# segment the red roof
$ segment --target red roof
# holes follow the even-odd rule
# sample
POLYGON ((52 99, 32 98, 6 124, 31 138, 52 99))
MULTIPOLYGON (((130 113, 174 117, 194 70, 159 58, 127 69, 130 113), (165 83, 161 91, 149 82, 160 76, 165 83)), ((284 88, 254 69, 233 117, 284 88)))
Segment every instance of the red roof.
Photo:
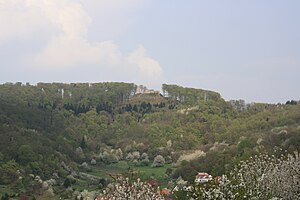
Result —
POLYGON ((161 196, 162 195, 168 195, 172 192, 168 189, 166 188, 162 189, 160 191, 161 196))
POLYGON ((200 177, 204 177, 209 176, 209 174, 204 172, 201 172, 200 174, 200 172, 195 176, 200 177))

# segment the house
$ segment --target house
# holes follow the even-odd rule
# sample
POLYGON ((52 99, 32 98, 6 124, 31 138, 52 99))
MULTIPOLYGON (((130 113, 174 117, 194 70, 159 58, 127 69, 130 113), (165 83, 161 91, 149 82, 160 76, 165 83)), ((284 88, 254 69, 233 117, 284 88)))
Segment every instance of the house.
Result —
POLYGON ((201 183, 206 183, 212 180, 213 178, 212 176, 207 173, 203 172, 200 172, 196 175, 195 180, 194 182, 198 184, 201 183))
POLYGON ((147 89, 145 86, 139 85, 141 86, 137 86, 135 94, 160 94, 160 92, 156 90, 151 89, 147 89))
POLYGON ((171 193, 172 192, 168 189, 166 188, 164 188, 160 190, 160 195, 170 195, 171 193))
POLYGON ((95 198, 95 200, 109 200, 110 199, 109 195, 103 195, 105 194, 101 195, 97 195, 95 198))
POLYGON ((147 88, 144 92, 144 94, 159 94, 160 92, 152 89, 148 90, 147 88))

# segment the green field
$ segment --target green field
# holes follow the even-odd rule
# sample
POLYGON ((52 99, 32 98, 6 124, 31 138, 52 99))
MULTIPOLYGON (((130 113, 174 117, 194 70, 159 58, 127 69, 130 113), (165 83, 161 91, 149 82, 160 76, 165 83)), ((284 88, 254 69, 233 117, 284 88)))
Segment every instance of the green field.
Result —
POLYGON ((114 164, 106 165, 99 165, 93 166, 91 167, 91 171, 87 173, 104 178, 109 178, 111 174, 112 175, 116 175, 125 173, 130 172, 138 173, 140 176, 146 179, 153 178, 158 181, 158 184, 165 187, 169 179, 165 172, 169 168, 173 169, 171 164, 167 164, 162 167, 159 167, 153 168, 150 166, 135 166, 130 164, 126 161, 121 161, 119 162, 114 164))

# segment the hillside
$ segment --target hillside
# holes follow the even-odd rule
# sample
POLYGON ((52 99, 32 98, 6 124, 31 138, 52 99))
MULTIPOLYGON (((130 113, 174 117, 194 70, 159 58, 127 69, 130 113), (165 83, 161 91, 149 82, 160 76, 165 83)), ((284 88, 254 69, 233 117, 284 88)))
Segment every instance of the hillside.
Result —
POLYGON ((240 161, 259 153, 277 154, 276 152, 300 150, 300 104, 296 101, 289 101, 285 104, 269 104, 259 103, 245 104, 242 100, 225 101, 219 93, 200 89, 186 88, 180 86, 163 84, 162 89, 162 94, 137 92, 138 86, 132 83, 73 83, 69 84, 59 83, 39 83, 35 85, 16 83, 0 84, 0 196, 6 193, 10 195, 21 194, 33 197, 39 197, 47 195, 66 198, 73 198, 75 193, 84 189, 89 189, 93 190, 105 187, 111 180, 111 175, 123 173, 129 170, 139 171, 144 178, 154 177, 162 185, 166 186, 169 181, 175 180, 180 176, 191 183, 198 171, 205 171, 215 176, 224 174, 240 161), (165 159, 161 168, 150 168, 159 154, 165 159), (49 187, 42 187, 46 180, 49 187), (50 184, 49 179, 56 182, 50 184))

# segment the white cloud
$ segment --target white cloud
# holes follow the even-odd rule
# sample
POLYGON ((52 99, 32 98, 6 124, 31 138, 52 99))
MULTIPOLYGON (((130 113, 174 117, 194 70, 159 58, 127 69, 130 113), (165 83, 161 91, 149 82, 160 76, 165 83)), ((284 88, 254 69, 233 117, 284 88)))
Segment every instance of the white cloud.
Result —
POLYGON ((85 0, 81 1, 83 5, 91 17, 98 19, 91 23, 90 30, 99 37, 106 38, 113 36, 119 36, 123 33, 130 29, 134 24, 136 20, 135 16, 137 11, 146 6, 150 0, 85 0))
POLYGON ((108 41, 103 42, 93 45, 80 38, 75 39, 66 37, 59 37, 53 39, 46 48, 45 50, 34 57, 34 64, 38 67, 43 66, 49 69, 54 69, 63 67, 64 68, 71 68, 76 65, 81 64, 102 64, 115 65, 121 63, 121 53, 118 46, 112 42, 108 41))
POLYGON ((128 60, 130 64, 134 64, 137 66, 138 66, 140 76, 147 80, 156 79, 157 79, 161 80, 162 76, 162 70, 160 64, 155 60, 151 58, 146 55, 146 49, 141 45, 139 45, 137 49, 128 56, 128 60))
POLYGON ((44 23, 46 19, 41 10, 33 9, 29 9, 25 1, 21 0, 2 0, 0 3, 0 45, 11 40, 16 38, 20 39, 29 38, 33 36, 38 30, 45 34, 43 30, 47 31, 49 30, 45 23, 44 23))
POLYGON ((51 32, 46 45, 41 51, 27 57, 27 64, 33 65, 35 69, 53 71, 61 69, 69 69, 80 66, 84 67, 91 66, 105 67, 111 69, 112 73, 118 70, 125 71, 127 76, 138 74, 139 78, 133 80, 152 80, 159 81, 162 77, 162 69, 160 63, 146 55, 146 49, 141 45, 130 54, 121 52, 120 47, 112 41, 90 42, 88 36, 89 27, 93 20, 87 10, 96 10, 101 13, 101 22, 105 21, 110 24, 110 19, 121 18, 130 10, 141 5, 146 0, 131 0, 127 1, 115 0, 100 0, 98 1, 86 0, 85 5, 75 0, 0 0, 0 30, 0 46, 3 41, 13 40, 18 37, 29 38, 47 32, 51 32))

